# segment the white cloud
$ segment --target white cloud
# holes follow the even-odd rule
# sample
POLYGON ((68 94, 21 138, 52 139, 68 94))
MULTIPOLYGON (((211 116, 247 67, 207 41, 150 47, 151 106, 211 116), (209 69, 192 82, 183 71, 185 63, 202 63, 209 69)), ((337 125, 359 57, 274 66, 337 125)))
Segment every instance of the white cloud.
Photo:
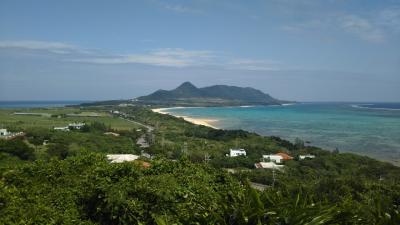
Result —
POLYGON ((281 63, 277 61, 268 60, 264 60, 244 59, 233 59, 226 64, 227 68, 232 69, 252 70, 261 71, 268 71, 279 70, 281 65, 281 63))
POLYGON ((196 66, 210 64, 212 58, 216 57, 212 51, 191 51, 177 48, 167 48, 163 49, 159 49, 151 51, 147 53, 139 54, 115 55, 111 55, 104 57, 96 57, 77 59, 72 61, 78 62, 82 62, 100 64, 119 64, 136 63, 152 65, 177 67, 196 66))
POLYGON ((312 19, 301 22, 296 23, 282 26, 282 30, 290 32, 298 32, 317 31, 319 32, 323 30, 327 31, 336 29, 338 31, 354 35, 364 40, 371 42, 383 42, 386 38, 387 30, 380 26, 378 22, 371 17, 362 17, 357 15, 338 13, 337 14, 325 15, 325 18, 312 19))
POLYGON ((346 15, 340 19, 340 26, 345 30, 356 35, 365 40, 373 42, 381 42, 385 40, 385 36, 383 31, 377 26, 370 21, 364 18, 358 17, 360 16, 350 15, 346 15))
POLYGON ((179 48, 165 48, 163 49, 158 49, 151 52, 151 54, 159 56, 173 57, 192 58, 190 57, 209 58, 214 57, 214 52, 210 51, 204 51, 206 50, 200 51, 190 51, 179 48))
POLYGON ((285 31, 294 32, 298 32, 306 30, 321 29, 324 25, 324 24, 328 23, 328 21, 316 20, 309 20, 309 21, 288 25, 283 25, 281 29, 285 31))
POLYGON ((204 13, 201 10, 186 6, 180 5, 171 5, 168 4, 164 5, 164 8, 168 10, 180 13, 191 13, 195 14, 204 13))
POLYGON ((322 14, 320 13, 311 14, 302 21, 298 21, 291 24, 286 24, 281 27, 282 30, 289 32, 300 32, 317 31, 323 33, 322 31, 328 31, 328 33, 334 32, 347 33, 369 42, 373 42, 377 43, 386 41, 388 39, 395 37, 397 38, 400 33, 400 6, 390 6, 390 7, 378 9, 373 9, 360 13, 348 13, 341 11, 331 12, 322 14))
POLYGON ((79 48, 73 45, 68 44, 59 42, 54 42, 32 41, 0 41, 0 48, 16 48, 20 49, 39 50, 43 50, 55 53, 61 54, 65 54, 73 51, 77 51, 80 49, 79 48))
POLYGON ((6 48, 28 50, 34 51, 39 54, 51 54, 56 59, 66 62, 98 64, 141 64, 157 66, 174 67, 201 67, 205 66, 210 67, 218 67, 228 69, 255 70, 276 70, 280 67, 278 62, 268 60, 238 59, 234 57, 229 57, 223 54, 214 51, 204 50, 187 50, 180 48, 166 48, 156 49, 143 53, 121 54, 106 53, 98 50, 87 49, 65 43, 57 42, 29 41, 0 41, 0 50, 6 48))
POLYGON ((204 66, 221 67, 227 69, 254 70, 279 70, 281 63, 276 61, 268 60, 242 59, 238 59, 225 56, 212 51, 191 51, 182 49, 166 48, 164 49, 159 49, 151 51, 147 53, 141 54, 117 55, 112 55, 105 57, 75 59, 71 61, 78 62, 100 64, 127 64, 134 63, 152 65, 158 66, 177 67, 204 66))
POLYGON ((378 15, 376 22, 379 25, 394 31, 395 32, 400 32, 400 7, 396 7, 392 8, 389 8, 381 11, 378 15))

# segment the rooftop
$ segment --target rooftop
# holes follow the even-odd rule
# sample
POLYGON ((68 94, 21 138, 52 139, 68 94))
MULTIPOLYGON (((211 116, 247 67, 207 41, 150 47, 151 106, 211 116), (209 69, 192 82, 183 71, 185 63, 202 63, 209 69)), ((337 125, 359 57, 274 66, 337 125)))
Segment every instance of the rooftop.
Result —
POLYGON ((139 158, 139 156, 138 155, 128 154, 108 154, 107 157, 108 160, 111 160, 111 163, 120 163, 128 161, 133 161, 139 158))
POLYGON ((281 153, 277 153, 276 155, 279 155, 283 158, 281 159, 288 160, 292 160, 293 158, 293 157, 285 153, 279 152, 281 153))

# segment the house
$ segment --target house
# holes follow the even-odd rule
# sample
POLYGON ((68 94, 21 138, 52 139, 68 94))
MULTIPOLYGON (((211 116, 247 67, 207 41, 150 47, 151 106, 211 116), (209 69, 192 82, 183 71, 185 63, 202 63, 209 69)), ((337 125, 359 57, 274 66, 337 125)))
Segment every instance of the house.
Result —
POLYGON ((146 148, 150 147, 150 146, 145 137, 146 136, 142 136, 137 140, 136 144, 139 145, 140 148, 146 148))
POLYGON ((69 131, 70 130, 68 126, 64 127, 54 127, 54 130, 65 131, 69 131))
POLYGON ((314 159, 315 157, 315 155, 308 154, 306 155, 299 155, 299 159, 301 160, 308 159, 314 159))
POLYGON ((281 156, 283 160, 293 160, 293 157, 285 153, 279 152, 281 153, 277 153, 276 155, 280 155, 281 156))
POLYGON ((128 154, 108 154, 107 157, 107 159, 111 161, 111 163, 119 163, 133 161, 139 158, 139 156, 138 155, 128 154))
POLYGON ((294 158, 289 155, 285 153, 276 153, 278 154, 265 155, 261 156, 264 158, 262 159, 268 160, 272 162, 278 163, 282 163, 285 160, 291 160, 294 158))
POLYGON ((230 149, 229 157, 245 156, 246 156, 246 151, 243 149, 230 149))
POLYGON ((281 163, 283 159, 282 156, 274 154, 270 155, 264 155, 262 156, 264 160, 265 160, 277 163, 281 163))
POLYGON ((0 129, 0 138, 8 139, 12 139, 20 136, 24 136, 26 134, 23 132, 10 132, 6 130, 8 129, 0 129))
POLYGON ((6 136, 8 136, 9 135, 9 131, 8 133, 7 129, 0 129, 0 135, 1 137, 6 136))
POLYGON ((141 151, 141 156, 145 158, 151 159, 154 157, 149 154, 143 151, 141 151))
POLYGON ((85 123, 70 123, 68 126, 69 129, 81 129, 84 125, 85 127, 85 123))
POLYGON ((255 167, 258 169, 280 169, 284 167, 284 165, 278 165, 273 162, 258 162, 260 163, 255 163, 255 167))

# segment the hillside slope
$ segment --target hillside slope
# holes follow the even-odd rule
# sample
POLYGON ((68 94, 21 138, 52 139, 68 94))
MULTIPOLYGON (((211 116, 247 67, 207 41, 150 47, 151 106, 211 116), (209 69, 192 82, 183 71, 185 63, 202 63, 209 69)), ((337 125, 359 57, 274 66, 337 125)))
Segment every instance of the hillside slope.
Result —
POLYGON ((137 98, 136 101, 147 104, 154 105, 171 105, 194 106, 227 106, 250 105, 277 105, 287 102, 276 99, 261 91, 250 87, 241 87, 222 85, 216 85, 202 88, 198 88, 189 82, 184 82, 178 87, 170 91, 164 90, 159 90, 149 95, 137 98))

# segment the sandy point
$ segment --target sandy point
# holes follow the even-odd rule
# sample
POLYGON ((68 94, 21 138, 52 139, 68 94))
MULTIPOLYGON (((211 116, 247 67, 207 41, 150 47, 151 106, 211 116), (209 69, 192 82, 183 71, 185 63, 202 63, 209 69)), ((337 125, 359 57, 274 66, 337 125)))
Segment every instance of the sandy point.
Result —
POLYGON ((158 108, 152 109, 152 111, 158 113, 162 114, 166 114, 174 116, 178 118, 182 118, 187 121, 197 125, 201 125, 210 127, 215 129, 219 129, 219 128, 211 124, 216 122, 220 121, 216 119, 204 118, 196 118, 184 116, 175 115, 167 111, 170 109, 182 108, 186 108, 184 107, 173 107, 171 108, 158 108))

